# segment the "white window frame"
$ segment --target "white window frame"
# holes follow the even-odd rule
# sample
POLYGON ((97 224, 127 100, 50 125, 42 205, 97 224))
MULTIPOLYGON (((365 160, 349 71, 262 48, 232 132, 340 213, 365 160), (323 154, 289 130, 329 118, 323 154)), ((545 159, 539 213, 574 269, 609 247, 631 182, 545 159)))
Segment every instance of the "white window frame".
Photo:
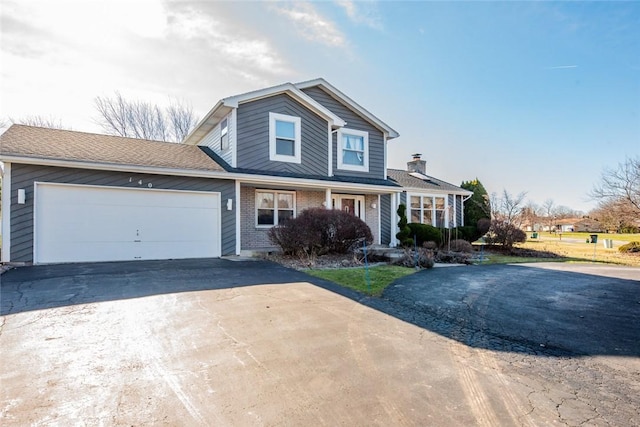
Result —
POLYGON ((279 224, 278 209, 278 194, 289 194, 293 196, 293 218, 296 218, 297 214, 296 195, 296 191, 286 191, 263 189, 255 189, 255 207, 254 211, 255 215, 255 227, 261 229, 270 228, 279 224), (274 224, 258 224, 258 211, 260 208, 260 202, 258 197, 259 193, 269 193, 273 195, 274 205, 273 209, 274 211, 274 224))
POLYGON ((365 172, 369 172, 369 144, 368 133, 369 132, 351 129, 339 129, 337 135, 337 165, 338 169, 365 172), (364 151, 363 156, 363 165, 355 165, 343 163, 343 155, 344 147, 343 136, 348 135, 358 136, 363 138, 364 151))
POLYGON ((424 209, 424 198, 431 198, 431 223, 429 225, 436 227, 437 219, 436 211, 440 210, 436 208, 436 198, 444 198, 444 204, 443 214, 444 224, 444 228, 449 228, 450 224, 449 219, 447 214, 449 210, 448 198, 448 194, 429 194, 407 193, 407 217, 410 223, 412 216, 412 211, 417 209, 411 209, 411 197, 420 197, 419 209, 420 213, 420 218, 424 217, 423 213, 424 209))
POLYGON ((228 129, 229 125, 229 121, 228 117, 225 117, 220 123, 220 147, 221 151, 225 151, 229 150, 230 146, 229 141, 229 134, 228 129), (226 147, 223 142, 226 135, 226 147), (224 122, 225 126, 223 128, 223 124, 224 122))
POLYGON ((269 112, 269 145, 270 161, 277 161, 301 164, 301 118, 278 113, 269 112), (294 144, 294 156, 277 154, 276 149, 276 121, 280 121, 292 123, 294 124, 294 131, 295 135, 294 144))

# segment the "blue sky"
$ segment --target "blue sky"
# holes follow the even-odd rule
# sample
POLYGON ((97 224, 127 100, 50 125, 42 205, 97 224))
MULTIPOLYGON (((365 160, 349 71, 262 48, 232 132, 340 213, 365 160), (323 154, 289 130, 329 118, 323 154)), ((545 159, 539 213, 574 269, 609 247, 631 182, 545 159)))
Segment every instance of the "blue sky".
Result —
POLYGON ((389 167, 403 168, 413 152, 422 152, 430 174, 455 184, 478 177, 490 192, 528 192, 528 198, 538 204, 551 197, 558 204, 586 211, 596 204, 585 197, 604 167, 614 167, 628 156, 640 156, 640 3, 636 2, 252 2, 74 1, 1 0, 0 7, 0 62, 1 84, 0 117, 18 119, 31 114, 54 118, 76 130, 98 131, 92 99, 119 91, 126 96, 165 105, 172 96, 190 102, 198 116, 205 114, 220 98, 275 84, 323 77, 401 133, 389 146, 389 167))

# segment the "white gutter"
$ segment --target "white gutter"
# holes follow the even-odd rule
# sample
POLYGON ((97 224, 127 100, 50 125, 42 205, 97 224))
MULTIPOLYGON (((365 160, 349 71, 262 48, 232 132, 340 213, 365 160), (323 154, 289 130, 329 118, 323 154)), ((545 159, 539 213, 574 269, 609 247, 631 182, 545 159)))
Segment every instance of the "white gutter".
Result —
POLYGON ((378 192, 402 192, 403 188, 380 185, 361 184, 328 180, 321 180, 305 178, 295 178, 278 176, 238 173, 223 171, 210 171, 183 169, 130 165, 94 163, 90 162, 60 160, 52 159, 37 159, 26 157, 2 156, 0 161, 31 164, 43 166, 52 166, 72 168, 138 173, 146 173, 160 175, 212 178, 230 180, 238 180, 244 183, 253 183, 262 185, 269 184, 287 185, 297 187, 320 188, 324 189, 328 187, 345 190, 358 190, 378 192))

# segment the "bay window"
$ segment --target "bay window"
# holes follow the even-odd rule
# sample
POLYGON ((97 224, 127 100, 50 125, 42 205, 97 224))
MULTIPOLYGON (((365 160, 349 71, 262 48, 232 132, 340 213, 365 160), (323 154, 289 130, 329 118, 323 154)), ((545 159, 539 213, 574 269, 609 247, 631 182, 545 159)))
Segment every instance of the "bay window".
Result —
POLYGON ((445 213, 447 209, 445 197, 425 195, 409 195, 408 218, 409 222, 427 224, 442 228, 447 227, 448 225, 445 217, 445 213))

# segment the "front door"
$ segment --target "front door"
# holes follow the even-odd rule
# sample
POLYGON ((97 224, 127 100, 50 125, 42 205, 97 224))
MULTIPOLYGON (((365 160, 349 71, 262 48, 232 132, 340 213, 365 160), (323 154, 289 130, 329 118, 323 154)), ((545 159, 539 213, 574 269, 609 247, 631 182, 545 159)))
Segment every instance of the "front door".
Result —
POLYGON ((337 194, 333 196, 333 208, 338 209, 358 217, 364 221, 365 220, 364 213, 364 196, 342 195, 337 194))

